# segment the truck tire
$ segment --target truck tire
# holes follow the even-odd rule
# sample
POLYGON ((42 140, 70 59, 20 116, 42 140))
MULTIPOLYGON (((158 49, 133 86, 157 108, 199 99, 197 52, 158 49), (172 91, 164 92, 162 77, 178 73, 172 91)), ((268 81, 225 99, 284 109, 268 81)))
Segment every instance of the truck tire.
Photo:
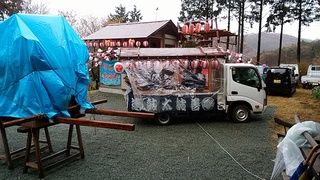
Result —
POLYGON ((162 113, 157 113, 155 116, 155 120, 158 125, 168 125, 172 123, 172 116, 168 113, 164 112, 162 113))
POLYGON ((238 123, 243 122, 241 123, 247 122, 249 121, 251 117, 251 113, 249 108, 247 106, 243 105, 237 105, 233 107, 230 112, 229 116, 230 120, 234 121, 234 122, 238 123))

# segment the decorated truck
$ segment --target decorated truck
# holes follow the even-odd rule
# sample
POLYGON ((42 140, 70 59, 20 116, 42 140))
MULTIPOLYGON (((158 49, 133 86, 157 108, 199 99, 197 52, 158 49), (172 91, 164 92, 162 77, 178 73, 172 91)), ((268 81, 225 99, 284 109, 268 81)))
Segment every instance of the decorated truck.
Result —
POLYGON ((263 113, 266 108, 267 102, 265 85, 257 69, 253 64, 243 63, 232 63, 226 62, 229 53, 219 48, 208 47, 204 48, 123 48, 119 50, 119 62, 114 65, 115 71, 120 73, 124 70, 127 75, 127 81, 129 88, 126 93, 127 105, 128 111, 138 111, 155 113, 155 119, 158 124, 165 125, 172 123, 174 117, 182 115, 213 114, 218 112, 222 112, 230 119, 235 122, 246 122, 250 120, 252 113, 263 113))

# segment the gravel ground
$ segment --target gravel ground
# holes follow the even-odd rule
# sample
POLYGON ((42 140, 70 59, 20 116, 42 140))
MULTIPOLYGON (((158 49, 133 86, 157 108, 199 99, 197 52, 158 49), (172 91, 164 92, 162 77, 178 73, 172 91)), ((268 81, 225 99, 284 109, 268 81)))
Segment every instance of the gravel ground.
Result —
MULTIPOLYGON (((110 116, 86 116, 92 119, 130 123, 135 124, 135 131, 128 131, 89 127, 81 127, 85 153, 85 158, 75 160, 46 171, 44 179, 66 179, 70 180, 77 179, 181 179, 202 179, 219 180, 223 179, 238 180, 270 179, 274 163, 275 153, 273 147, 272 130, 269 125, 275 111, 275 107, 268 107, 266 112, 261 115, 254 115, 253 120, 248 123, 233 123, 221 117, 201 118, 197 117, 181 118, 170 126, 159 126, 145 119, 110 116)), ((31 168, 27 174, 22 174, 22 161, 16 161, 14 170, 7 170, 5 161, 0 160, 0 179, 38 179, 38 172, 31 168)), ((96 92, 89 95, 89 100, 107 98, 108 102, 97 106, 97 108, 125 110, 125 104, 123 95, 96 92)), ((60 124, 49 128, 54 150, 59 151, 65 146, 68 126, 60 124)), ((10 148, 14 149, 23 146, 27 135, 16 133, 16 127, 9 127, 7 131, 10 148)), ((0 151, 3 155, 3 149, 1 143, 0 151)))

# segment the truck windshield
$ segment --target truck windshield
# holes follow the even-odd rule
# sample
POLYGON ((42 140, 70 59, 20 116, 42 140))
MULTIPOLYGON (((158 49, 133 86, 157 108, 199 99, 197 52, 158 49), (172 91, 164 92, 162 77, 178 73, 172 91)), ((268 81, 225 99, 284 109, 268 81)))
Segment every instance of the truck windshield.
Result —
POLYGON ((260 80, 259 75, 257 69, 253 68, 241 67, 234 67, 232 73, 233 80, 241 84, 253 87, 260 87, 260 80))

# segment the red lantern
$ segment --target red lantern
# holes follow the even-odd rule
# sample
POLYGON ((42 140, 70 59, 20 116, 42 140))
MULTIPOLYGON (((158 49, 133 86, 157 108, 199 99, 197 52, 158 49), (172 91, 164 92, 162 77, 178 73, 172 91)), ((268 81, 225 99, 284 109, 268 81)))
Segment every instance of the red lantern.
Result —
POLYGON ((146 47, 148 46, 148 41, 143 41, 143 46, 146 47))
POLYGON ((189 27, 189 34, 193 34, 194 32, 194 24, 190 24, 189 27))
POLYGON ((215 58, 212 62, 212 69, 218 69, 220 66, 220 62, 216 59, 215 58))
POLYGON ((110 45, 109 41, 106 40, 105 43, 105 47, 109 47, 109 43, 110 45))
POLYGON ((117 73, 122 73, 124 71, 124 67, 122 63, 120 62, 116 62, 114 66, 114 71, 117 73))
POLYGON ((198 60, 193 60, 191 63, 191 67, 194 69, 198 68, 200 64, 198 60))
POLYGON ((132 63, 130 61, 126 61, 124 65, 125 65, 126 72, 127 71, 131 71, 132 69, 132 63))
POLYGON ((187 24, 186 23, 183 27, 183 34, 188 34, 189 29, 187 24))
POLYGON ((94 42, 93 45, 94 47, 98 47, 99 44, 96 42, 94 42))
POLYGON ((113 41, 112 40, 109 44, 110 47, 114 47, 115 46, 115 42, 113 41))
POLYGON ((200 64, 203 69, 207 69, 209 64, 208 61, 204 60, 200 62, 202 63, 200 64))
POLYGON ((133 47, 134 46, 134 42, 130 41, 129 43, 129 47, 133 47))
POLYGON ((104 47, 104 43, 102 42, 100 42, 99 45, 102 49, 104 47))
POLYGON ((128 46, 128 42, 124 42, 122 43, 123 47, 127 47, 128 46))
POLYGON ((181 66, 186 69, 189 68, 190 64, 189 60, 184 60, 180 62, 180 66, 181 66))
POLYGON ((209 22, 205 22, 204 26, 204 30, 206 33, 210 32, 210 26, 209 22))
POLYGON ((117 47, 120 47, 121 46, 121 42, 119 41, 117 41, 116 44, 117 47))
POLYGON ((197 23, 196 26, 195 32, 198 33, 201 31, 201 25, 202 27, 201 23, 197 23))
POLYGON ((141 42, 140 41, 136 41, 136 46, 139 47, 141 46, 141 42))

